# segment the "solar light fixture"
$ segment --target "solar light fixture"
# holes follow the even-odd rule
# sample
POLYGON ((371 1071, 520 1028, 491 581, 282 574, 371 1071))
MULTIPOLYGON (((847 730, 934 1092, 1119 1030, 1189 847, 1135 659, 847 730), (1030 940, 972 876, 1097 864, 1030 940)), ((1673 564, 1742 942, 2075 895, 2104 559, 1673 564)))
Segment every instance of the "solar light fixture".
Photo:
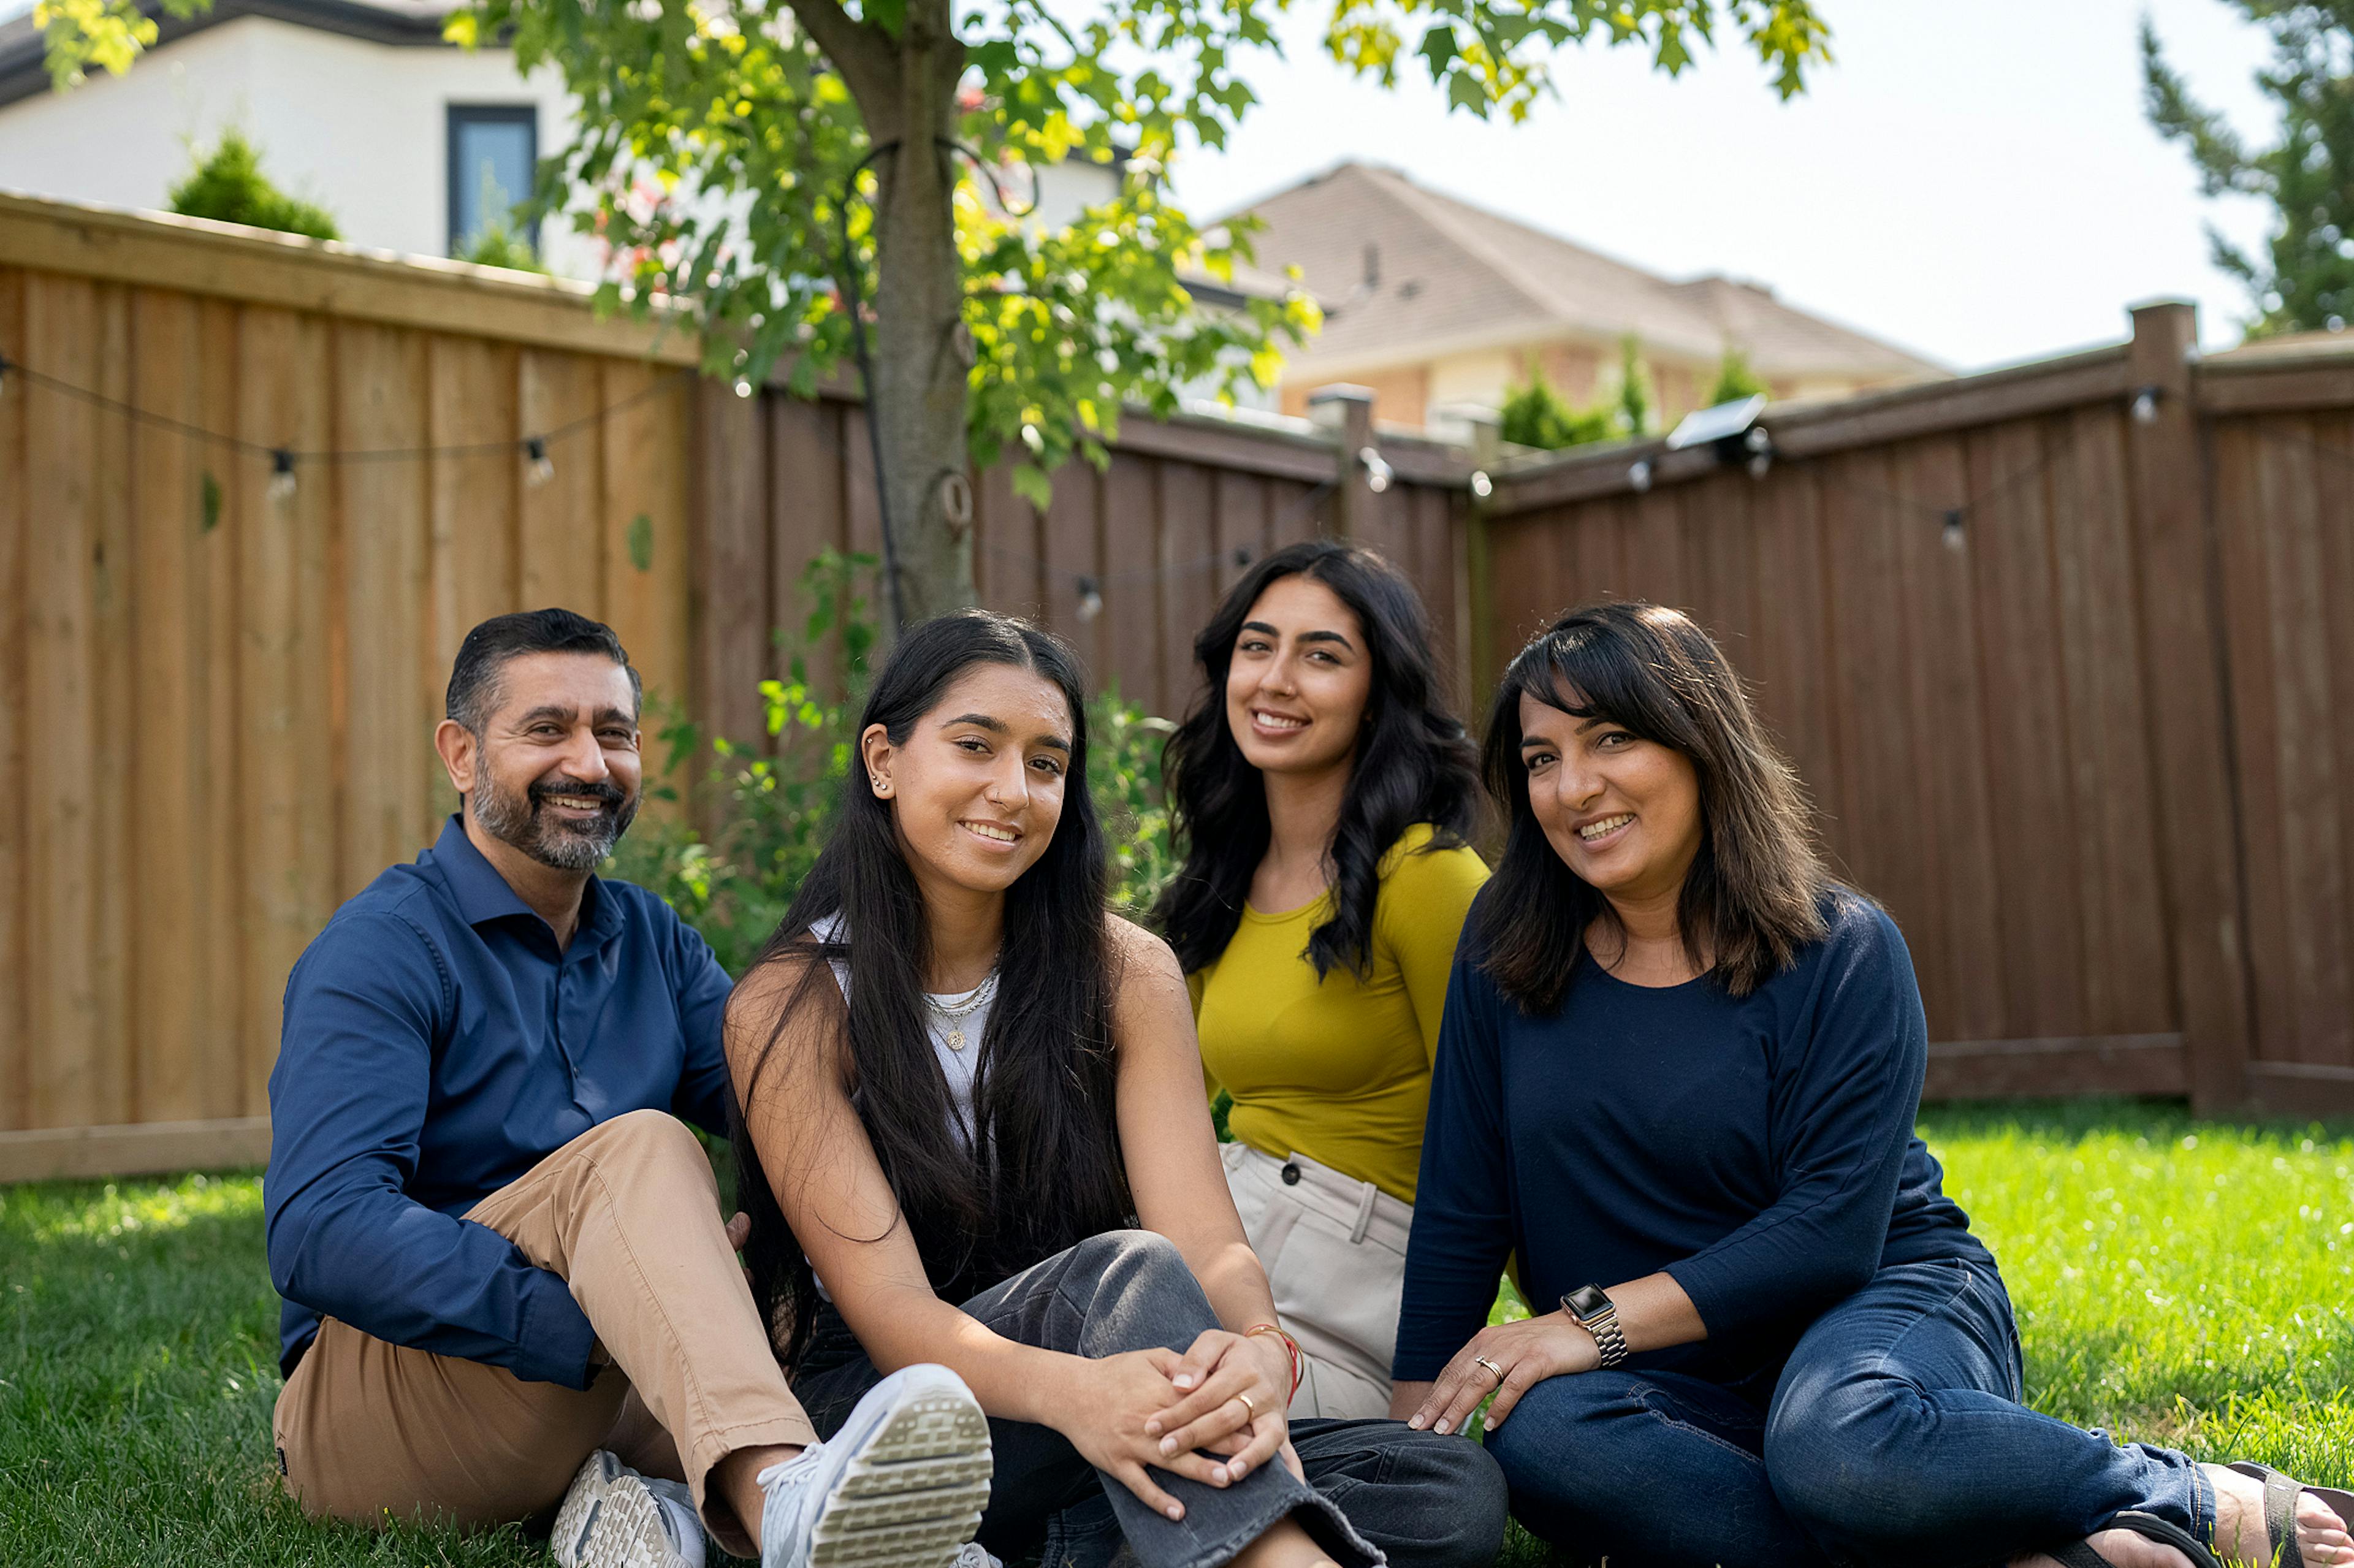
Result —
POLYGON ((1666 450, 1672 451, 1708 446, 1722 464, 1745 463, 1754 476, 1761 477, 1770 465, 1774 451, 1770 434, 1755 423, 1769 401, 1765 395, 1759 394, 1693 411, 1685 417, 1665 440, 1666 450))
POLYGON ((1483 471, 1476 471, 1469 476, 1469 486, 1471 493, 1475 498, 1485 500, 1492 494, 1493 483, 1489 474, 1483 471))
POLYGON ((1628 480, 1630 486, 1637 493, 1647 493, 1651 487, 1653 477, 1653 464, 1649 459, 1638 460, 1630 466, 1628 471, 1628 480))
POLYGON ((2147 426, 2155 424, 2158 415, 2158 406, 2161 395, 2160 388, 2151 385, 2138 390, 2131 403, 2131 415, 2136 422, 2147 426))
POLYGON ((1368 488, 1375 494, 1385 493, 1393 481, 1394 471, 1373 446, 1361 448, 1358 457, 1365 471, 1368 488))

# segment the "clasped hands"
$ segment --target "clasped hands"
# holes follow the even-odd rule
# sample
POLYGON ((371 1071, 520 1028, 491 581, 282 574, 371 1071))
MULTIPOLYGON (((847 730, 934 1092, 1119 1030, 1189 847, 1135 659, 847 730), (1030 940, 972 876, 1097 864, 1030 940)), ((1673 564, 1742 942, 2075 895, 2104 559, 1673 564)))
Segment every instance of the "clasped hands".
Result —
POLYGON ((1272 1335, 1246 1336, 1217 1329, 1201 1334, 1182 1355, 1160 1347, 1085 1361, 1079 1370, 1081 1406, 1060 1429, 1091 1465, 1116 1477, 1146 1504, 1171 1520, 1182 1519, 1183 1506, 1154 1482, 1150 1471, 1155 1467, 1219 1489, 1238 1481, 1279 1454, 1296 1477, 1302 1471, 1288 1438, 1288 1405, 1291 1392, 1289 1354, 1282 1341, 1272 1335))
POLYGON ((1600 1362, 1600 1352, 1590 1332, 1564 1313, 1560 1311, 1483 1329, 1447 1364, 1407 1424, 1417 1431, 1427 1427, 1442 1434, 1457 1431, 1491 1391, 1496 1395, 1484 1422, 1490 1431, 1500 1426, 1523 1394, 1536 1383, 1553 1376, 1596 1371, 1600 1362))

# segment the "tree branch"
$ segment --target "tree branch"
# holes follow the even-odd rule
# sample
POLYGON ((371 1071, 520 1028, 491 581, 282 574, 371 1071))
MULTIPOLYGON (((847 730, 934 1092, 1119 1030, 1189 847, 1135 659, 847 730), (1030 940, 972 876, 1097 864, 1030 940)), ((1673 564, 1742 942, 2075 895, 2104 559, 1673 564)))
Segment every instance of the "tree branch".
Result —
POLYGON ((787 0, 793 14, 838 71, 864 111, 871 132, 875 130, 876 116, 889 113, 896 101, 895 83, 897 74, 897 51, 886 34, 850 16, 838 0, 787 0))

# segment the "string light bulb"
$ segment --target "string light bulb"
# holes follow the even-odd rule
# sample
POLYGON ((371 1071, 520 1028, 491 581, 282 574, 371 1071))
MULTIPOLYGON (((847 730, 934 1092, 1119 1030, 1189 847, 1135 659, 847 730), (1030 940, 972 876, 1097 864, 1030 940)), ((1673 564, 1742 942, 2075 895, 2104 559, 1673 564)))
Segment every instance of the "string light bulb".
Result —
POLYGON ((1960 508, 1952 508, 1945 513, 1941 535, 1942 542, 1948 550, 1958 553, 1966 546, 1965 511, 1960 508))
POLYGON ((1647 493, 1651 487, 1653 477, 1653 465, 1649 460, 1638 460, 1628 470, 1628 480, 1630 486, 1637 493, 1647 493))
POLYGON ((527 439, 524 444, 527 461, 526 482, 534 488, 543 487, 555 478, 554 465, 547 453, 546 438, 535 436, 527 439))
POLYGON ((2159 389, 2155 387, 2145 387, 2137 393, 2131 406, 2131 413, 2135 422, 2147 426, 2154 424, 2157 420, 2159 389))
POLYGON ((5 355, 0 355, 0 396, 5 396, 6 386, 6 378, 8 370, 12 367, 10 363, 5 355))
POLYGON ((1077 585, 1078 595, 1076 611, 1081 621, 1091 622, 1100 615, 1104 607, 1102 597, 1096 580, 1090 577, 1080 577, 1077 585))
POLYGON ((268 485, 268 494, 272 501, 286 501, 295 493, 297 482, 294 455, 291 450, 281 448, 271 451, 271 476, 268 485))

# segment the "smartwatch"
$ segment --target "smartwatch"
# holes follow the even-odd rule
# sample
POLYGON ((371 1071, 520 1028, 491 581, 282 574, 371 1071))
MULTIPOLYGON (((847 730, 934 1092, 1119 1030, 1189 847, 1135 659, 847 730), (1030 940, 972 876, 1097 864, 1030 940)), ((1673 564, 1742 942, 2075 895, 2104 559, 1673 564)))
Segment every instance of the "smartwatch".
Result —
POLYGON ((1618 1322, 1617 1307, 1599 1287, 1588 1284, 1561 1297, 1563 1311, 1585 1328, 1596 1342, 1600 1356, 1599 1366, 1605 1369, 1615 1367, 1627 1359, 1628 1347, 1618 1322))

